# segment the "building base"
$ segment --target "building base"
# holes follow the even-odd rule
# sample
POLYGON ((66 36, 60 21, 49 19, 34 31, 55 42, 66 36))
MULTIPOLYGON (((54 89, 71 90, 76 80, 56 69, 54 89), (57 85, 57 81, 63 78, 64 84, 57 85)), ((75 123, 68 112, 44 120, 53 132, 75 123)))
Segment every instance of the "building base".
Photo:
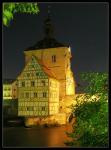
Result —
POLYGON ((61 113, 57 114, 45 117, 25 117, 25 125, 26 127, 41 126, 56 126, 65 125, 67 123, 66 114, 64 113, 61 113))

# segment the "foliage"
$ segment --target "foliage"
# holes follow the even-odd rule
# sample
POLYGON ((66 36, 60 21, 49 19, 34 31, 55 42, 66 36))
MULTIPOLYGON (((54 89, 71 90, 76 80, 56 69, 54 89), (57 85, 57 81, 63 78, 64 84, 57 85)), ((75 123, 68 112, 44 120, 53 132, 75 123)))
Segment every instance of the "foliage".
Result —
POLYGON ((8 26, 9 26, 10 22, 14 17, 15 12, 16 13, 21 13, 32 14, 36 14, 40 11, 39 10, 37 3, 31 3, 27 2, 15 3, 14 2, 10 3, 9 2, 7 3, 3 3, 3 25, 8 26))
POLYGON ((84 103, 80 104, 78 100, 79 98, 78 96, 77 99, 77 103, 75 107, 73 107, 73 112, 76 117, 76 124, 73 125, 74 130, 73 133, 68 133, 68 136, 72 137, 73 140, 70 142, 66 142, 67 145, 78 147, 107 147, 108 145, 108 82, 108 75, 106 74, 94 73, 90 74, 92 73, 88 74, 82 74, 82 78, 89 83, 86 89, 84 90, 88 92, 89 93, 84 95, 84 99, 82 100, 86 100, 84 103), (99 97, 99 99, 98 100, 88 101, 91 97, 93 94, 97 94, 99 97))
POLYGON ((82 80, 88 82, 88 84, 86 88, 85 87, 84 92, 92 94, 92 95, 98 93, 102 93, 106 94, 106 93, 108 89, 108 74, 104 73, 100 73, 96 72, 98 73, 92 72, 88 72, 90 73, 81 73, 81 76, 82 80))

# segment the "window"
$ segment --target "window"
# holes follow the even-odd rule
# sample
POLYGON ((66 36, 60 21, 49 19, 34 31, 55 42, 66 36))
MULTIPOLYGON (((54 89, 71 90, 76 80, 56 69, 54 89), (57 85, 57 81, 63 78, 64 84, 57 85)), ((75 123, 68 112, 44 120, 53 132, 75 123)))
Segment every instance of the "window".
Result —
POLYGON ((36 72, 36 76, 39 76, 39 72, 36 72))
POLYGON ((27 91, 26 96, 26 98, 29 98, 29 93, 27 91))
POLYGON ((25 82, 22 82, 22 87, 25 87, 25 82))
POLYGON ((43 92, 43 97, 46 97, 47 95, 47 93, 45 92, 43 92))
POLYGON ((28 108, 27 106, 27 111, 33 111, 33 107, 29 106, 28 108))
POLYGON ((33 81, 31 81, 31 86, 34 87, 35 86, 35 82, 33 81))
POLYGON ((53 55, 52 58, 52 62, 56 62, 56 55, 53 55))
POLYGON ((41 110, 44 111, 45 111, 45 106, 41 107, 41 110))
POLYGON ((37 93, 35 91, 34 96, 35 97, 37 97, 37 93))
POLYGON ((45 86, 45 82, 46 81, 42 80, 42 85, 45 86))

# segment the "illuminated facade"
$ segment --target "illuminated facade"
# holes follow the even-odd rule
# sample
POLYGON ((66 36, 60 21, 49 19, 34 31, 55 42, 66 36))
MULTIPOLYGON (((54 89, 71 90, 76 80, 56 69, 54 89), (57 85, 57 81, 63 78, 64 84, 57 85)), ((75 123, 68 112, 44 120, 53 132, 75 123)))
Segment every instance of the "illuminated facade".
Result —
POLYGON ((12 99, 16 99, 14 100, 18 99, 18 87, 17 83, 18 85, 17 80, 16 80, 12 82, 12 99))
POLYGON ((32 56, 30 60, 25 67, 22 73, 19 75, 18 80, 18 93, 19 91, 18 100, 18 115, 21 116, 46 116, 56 114, 59 112, 59 83, 55 76, 51 71, 51 70, 44 65, 44 64, 39 61, 33 56, 32 56))
POLYGON ((3 83, 3 113, 4 117, 7 116, 5 117, 12 116, 17 116, 18 108, 18 101, 17 86, 17 81, 11 80, 13 79, 7 79, 9 80, 4 80, 3 83))
POLYGON ((32 120, 31 117, 48 117, 48 120, 51 116, 55 121, 55 119, 59 120, 58 123, 61 119, 62 124, 65 124, 67 119, 66 120, 66 107, 67 107, 66 103, 69 104, 68 100, 73 99, 71 98, 75 96, 75 83, 73 73, 71 70, 71 61, 70 63, 71 55, 71 49, 69 45, 67 45, 60 43, 54 38, 53 37, 53 30, 51 22, 49 15, 48 17, 45 21, 45 36, 43 40, 39 41, 33 46, 28 48, 29 49, 24 50, 25 60, 25 65, 23 70, 17 78, 18 84, 18 116, 22 116, 29 117, 30 120, 32 120), (65 109, 61 109, 64 105, 65 109))
POLYGON ((15 80, 15 81, 11 79, 12 80, 5 80, 3 83, 3 100, 7 100, 16 99, 18 98, 17 89, 17 80, 15 80))
POLYGON ((8 99, 12 99, 12 84, 10 83, 4 83, 3 86, 3 98, 4 100, 8 99))

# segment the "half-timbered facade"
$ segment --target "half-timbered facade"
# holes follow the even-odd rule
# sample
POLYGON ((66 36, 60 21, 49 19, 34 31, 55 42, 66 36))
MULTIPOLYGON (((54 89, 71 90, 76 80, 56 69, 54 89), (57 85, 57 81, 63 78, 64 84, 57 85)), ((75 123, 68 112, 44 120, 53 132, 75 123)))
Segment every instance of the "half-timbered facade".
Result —
MULTIPOLYGON (((45 21, 44 28, 45 33, 45 37, 34 45, 24 50, 25 60, 25 64, 24 68, 21 73, 17 78, 18 82, 18 116, 24 116, 28 123, 28 120, 32 125, 33 123, 32 122, 37 119, 39 117, 45 117, 50 120, 51 118, 49 117, 51 117, 58 122, 62 124, 65 124, 67 119, 66 115, 67 111, 66 112, 67 106, 67 101, 71 99, 75 94, 75 83, 73 73, 71 69, 71 49, 69 45, 63 44, 59 42, 53 37, 52 26, 51 21, 49 15, 48 17, 45 21), (30 119, 33 120, 33 121, 29 121, 30 119)), ((49 122, 51 121, 46 120, 49 122)))
POLYGON ((50 69, 45 66, 40 60, 37 60, 33 55, 26 65, 24 69, 21 73, 18 78, 18 116, 46 116, 54 114, 57 114, 59 110, 59 83, 56 78, 54 74, 52 73, 50 69))

